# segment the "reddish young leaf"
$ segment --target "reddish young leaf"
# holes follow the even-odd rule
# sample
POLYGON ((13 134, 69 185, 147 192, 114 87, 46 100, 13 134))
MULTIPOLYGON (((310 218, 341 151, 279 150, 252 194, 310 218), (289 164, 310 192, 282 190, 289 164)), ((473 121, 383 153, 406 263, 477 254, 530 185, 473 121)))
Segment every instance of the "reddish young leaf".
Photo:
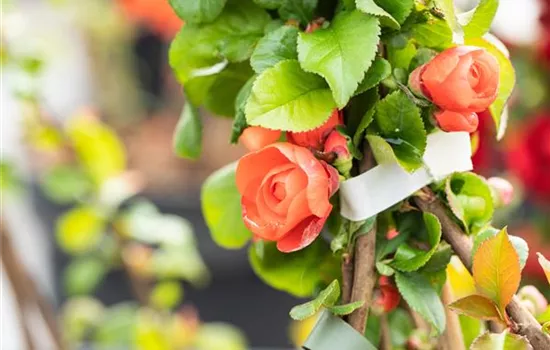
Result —
POLYGON ((477 251, 473 259, 473 275, 478 291, 483 295, 495 302, 499 310, 503 310, 510 301, 518 288, 521 279, 519 258, 517 253, 509 239, 505 228, 496 235, 483 242, 477 251))
POLYGON ((471 295, 464 298, 458 300, 448 305, 450 309, 458 313, 478 319, 485 320, 491 320, 504 322, 500 313, 497 307, 494 302, 483 296, 479 295, 471 295))

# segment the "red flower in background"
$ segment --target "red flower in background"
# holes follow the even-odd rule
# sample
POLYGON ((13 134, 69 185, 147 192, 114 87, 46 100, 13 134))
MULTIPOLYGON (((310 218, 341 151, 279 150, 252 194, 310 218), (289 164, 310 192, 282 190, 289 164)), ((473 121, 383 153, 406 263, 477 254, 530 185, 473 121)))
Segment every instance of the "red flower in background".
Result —
POLYGON ((171 39, 179 30, 183 24, 183 22, 174 12, 169 4, 168 0, 119 0, 120 5, 129 19, 135 22, 139 22, 150 27, 150 29, 167 39, 171 39))
POLYGON ((479 113, 479 124, 477 132, 471 136, 477 138, 477 144, 474 150, 472 158, 475 172, 481 174, 488 174, 495 166, 495 158, 494 154, 495 152, 494 145, 495 141, 494 123, 492 123, 492 117, 488 111, 486 111, 479 113))
POLYGON ((545 273, 538 261, 536 252, 540 252, 545 256, 550 257, 550 245, 545 239, 542 233, 532 226, 526 226, 514 231, 522 238, 526 241, 529 247, 529 254, 523 273, 527 276, 538 279, 545 280, 545 273))
POLYGON ((516 138, 512 142, 506 157, 507 165, 511 172, 521 180, 526 190, 535 198, 541 200, 550 201, 550 114, 544 113, 530 119, 524 129, 520 131, 516 138))

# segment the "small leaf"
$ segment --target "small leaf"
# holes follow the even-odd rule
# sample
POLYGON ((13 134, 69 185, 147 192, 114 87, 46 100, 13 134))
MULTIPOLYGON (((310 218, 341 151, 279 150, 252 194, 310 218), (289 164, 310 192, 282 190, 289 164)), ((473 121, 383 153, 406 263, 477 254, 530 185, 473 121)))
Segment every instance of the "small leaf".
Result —
POLYGON ((202 212, 213 239, 217 244, 225 248, 231 249, 235 249, 243 247, 251 237, 251 233, 245 226, 242 219, 241 202, 241 197, 237 189, 235 181, 235 175, 236 163, 232 163, 215 172, 207 178, 203 185, 201 193, 202 212))
POLYGON ((391 266, 396 269, 405 272, 415 271, 425 265, 437 249, 441 238, 441 225, 436 216, 430 213, 423 213, 423 217, 427 233, 429 249, 428 251, 417 248, 405 243, 398 248, 391 266))
POLYGON ((389 27, 395 29, 400 29, 400 24, 392 15, 385 11, 382 7, 378 6, 374 0, 356 0, 356 5, 357 9, 366 14, 372 15, 376 16, 381 17, 381 22, 383 26, 389 27))
POLYGON ((402 25, 410 14, 414 7, 414 0, 375 0, 376 3, 388 13, 398 22, 402 25))
POLYGON ((237 95, 235 101, 235 116, 232 127, 232 131, 230 140, 232 144, 236 144, 239 138, 244 130, 248 125, 246 121, 245 108, 251 93, 253 84, 257 76, 254 76, 249 79, 241 89, 237 95))
POLYGON ((56 220, 56 238, 61 248, 66 252, 72 254, 80 254, 91 250, 99 244, 104 233, 105 225, 105 218, 94 208, 87 206, 75 207, 64 213, 56 220))
POLYGON ((335 101, 340 108, 344 107, 357 89, 358 84, 364 77, 366 72, 371 65, 376 53, 380 32, 378 21, 375 17, 364 14, 358 11, 343 12, 336 16, 330 26, 325 29, 320 29, 310 33, 300 33, 298 40, 298 54, 300 63, 303 69, 309 72, 317 73, 326 79, 332 91, 335 101))
POLYGON ((423 157, 427 141, 427 137, 419 109, 404 93, 397 91, 387 96, 377 104, 376 109, 375 120, 382 136, 386 142, 390 143, 397 159, 402 167, 407 171, 411 172, 419 168, 423 165, 423 157))
POLYGON ((320 76, 302 71, 297 60, 286 60, 279 63, 273 67, 266 70, 257 78, 252 87, 252 92, 245 109, 248 125, 261 126, 272 129, 298 132, 311 130, 323 124, 330 116, 336 105, 332 97, 331 91, 320 76))
POLYGON ((78 295, 83 295, 93 293, 107 272, 107 266, 100 259, 89 257, 85 257, 83 258, 78 258, 70 262, 70 263, 65 269, 63 279, 64 277, 64 284, 66 293, 71 296, 78 295))
POLYGON ((475 339, 470 348, 470 350, 485 350, 489 349, 494 350, 533 350, 527 339, 521 336, 515 334, 511 334, 506 330, 500 334, 496 333, 490 333, 488 332, 475 339))
POLYGON ((481 37, 488 32, 495 16, 499 5, 499 0, 480 0, 479 4, 473 9, 465 13, 459 14, 459 20, 463 27, 464 35, 465 38, 474 38, 481 37))
POLYGON ((498 60, 500 68, 500 79, 498 97, 489 108, 489 110, 497 127, 497 139, 500 140, 504 135, 506 129, 508 116, 506 112, 506 106, 515 86, 516 78, 514 67, 508 58, 497 46, 482 38, 472 38, 466 40, 465 44, 484 48, 498 60))
POLYGON ((334 306, 338 299, 340 295, 340 288, 338 280, 334 280, 327 288, 320 292, 318 296, 314 299, 308 302, 293 307, 290 312, 290 315, 292 319, 300 321, 308 318, 314 315, 318 312, 321 307, 325 307, 329 308, 334 306))
POLYGON ((353 142, 355 146, 359 146, 363 138, 364 133, 367 129, 369 125, 373 122, 374 118, 375 108, 370 108, 365 114, 361 120, 359 125, 353 137, 353 142))
POLYGON ((542 268, 543 269, 549 283, 550 285, 550 261, 547 260, 541 253, 537 253, 539 263, 542 268))
POLYGON ((317 289, 317 286, 324 282, 332 281, 335 277, 335 273, 332 272, 333 267, 339 269, 339 260, 334 258, 327 243, 322 240, 315 240, 311 245, 299 251, 291 253, 283 253, 277 250, 275 243, 269 242, 257 242, 250 246, 248 253, 250 262, 253 269, 257 276, 267 284, 275 289, 283 291, 300 298, 311 297, 317 289))
POLYGON ((391 75, 391 66, 389 62, 383 58, 377 56, 366 73, 363 79, 359 84, 356 91, 355 91, 354 95, 358 95, 378 85, 382 81, 391 75))
POLYGON ((445 191, 450 208, 456 217, 462 221, 467 233, 475 234, 485 227, 491 221, 494 211, 494 206, 490 188, 483 178, 473 173, 455 173, 447 179, 445 191))
POLYGON ((428 22, 415 25, 412 30, 412 37, 422 46, 434 49, 441 50, 445 49, 453 45, 453 31, 446 21, 430 15, 428 22))
POLYGON ((499 321, 504 322, 500 313, 497 307, 493 301, 483 296, 479 295, 471 295, 464 298, 458 300, 448 305, 450 309, 460 314, 482 320, 488 320, 499 321))
POLYGON ((481 294, 494 301, 500 310, 504 310, 517 290, 521 279, 519 260, 518 256, 508 237, 506 229, 502 229, 500 233, 484 241, 479 248, 473 258, 473 275, 477 288, 481 294))
MULTIPOLYGON (((518 255, 520 264, 520 268, 523 269, 526 263, 529 253, 529 248, 526 242, 521 237, 509 235, 509 238, 516 251, 518 255)), ((474 256, 481 243, 487 239, 497 234, 501 231, 491 227, 481 232, 474 236, 474 244, 472 250, 472 256, 474 256)))
POLYGON ((179 305, 183 298, 183 288, 181 283, 177 281, 161 281, 155 285, 150 294, 149 298, 152 305, 162 310, 167 310, 175 308, 179 305))
POLYGON ((298 20, 301 24, 305 25, 313 20, 314 16, 314 13, 318 3, 318 0, 281 0, 281 4, 279 8, 278 12, 281 18, 285 21, 292 20, 290 19, 298 20))
POLYGON ((228 0, 169 0, 170 4, 178 16, 187 22, 192 23, 197 23, 210 22, 220 15, 227 1, 228 0))
POLYGON ((434 327, 439 335, 445 330, 446 322, 444 308, 438 295, 435 290, 431 287, 430 282, 423 275, 416 273, 404 273, 396 272, 396 283, 401 295, 411 308, 419 314, 434 327))
POLYGON ((196 159, 200 157, 202 146, 202 123, 199 112, 191 103, 187 102, 185 104, 175 131, 173 138, 173 147, 175 152, 178 156, 190 159, 196 159))
POLYGON ((343 316, 351 314, 351 313, 360 308, 364 305, 364 301, 357 301, 355 302, 342 305, 337 305, 329 307, 328 310, 335 315, 339 316, 343 316))
POLYGON ((297 48, 298 28, 293 26, 285 25, 269 33, 259 41, 250 59, 250 63, 253 69, 257 74, 261 73, 266 69, 271 67, 281 61, 289 59, 297 59, 298 57, 297 48))

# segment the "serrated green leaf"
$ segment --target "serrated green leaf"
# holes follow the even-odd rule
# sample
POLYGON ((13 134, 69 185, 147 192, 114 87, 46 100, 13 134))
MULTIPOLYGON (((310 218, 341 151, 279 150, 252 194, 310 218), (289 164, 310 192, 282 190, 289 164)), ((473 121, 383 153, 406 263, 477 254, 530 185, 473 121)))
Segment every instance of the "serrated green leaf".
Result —
MULTIPOLYGON (((235 101, 238 93, 250 78, 254 74, 248 63, 237 63, 228 65, 223 71, 216 75, 203 101, 204 107, 214 114, 219 116, 234 117, 235 113, 235 101)), ((188 86, 185 91, 188 91, 188 86)))
POLYGON ((283 253, 278 250, 275 243, 269 242, 257 242, 250 246, 248 253, 251 266, 258 277, 267 284, 275 289, 283 291, 300 298, 311 297, 315 292, 320 284, 330 282, 336 277, 332 269, 339 266, 339 259, 334 258, 327 243, 322 240, 315 240, 311 245, 299 251, 291 253, 283 253))
POLYGON ((364 120, 365 115, 372 109, 373 109, 380 99, 379 93, 377 88, 373 88, 353 97, 348 104, 345 110, 346 130, 350 135, 360 134, 355 137, 358 138, 363 138, 366 130, 360 131, 361 122, 365 123, 369 120, 364 120))
POLYGON ((439 50, 445 49, 453 45, 453 31, 446 21, 433 16, 430 16, 427 22, 415 25, 412 30, 412 36, 416 41, 416 42, 422 46, 439 50))
MULTIPOLYGON (((517 236, 509 235, 509 238, 516 251, 518 255, 521 269, 524 269, 529 253, 529 249, 528 245, 525 240, 517 236)), ((472 256, 474 256, 477 250, 482 243, 489 238, 494 236, 501 231, 492 227, 480 232, 474 236, 474 242, 472 250, 472 256)))
POLYGON ((332 97, 330 90, 322 78, 314 74, 303 71, 297 60, 287 60, 278 63, 273 67, 266 70, 257 78, 253 85, 252 92, 245 109, 247 121, 249 125, 261 126, 272 129, 298 132, 311 130, 323 124, 330 116, 336 105, 332 97))
POLYGON ((497 127, 497 139, 499 140, 503 137, 506 130, 508 115, 506 110, 506 106, 515 86, 516 76, 514 68, 512 64, 505 54, 496 46, 483 38, 472 38, 466 40, 465 44, 484 48, 496 58, 499 63, 500 71, 500 75, 498 97, 489 108, 489 110, 497 127))
POLYGON ((357 148, 363 139, 363 136, 368 127, 372 122, 374 119, 375 108, 370 108, 365 114, 361 120, 359 125, 354 135, 353 140, 353 142, 357 148))
POLYGON ((253 84, 257 76, 254 76, 249 79, 241 89, 237 95, 235 102, 235 116, 232 127, 232 131, 230 140, 232 144, 236 144, 240 136, 244 130, 248 125, 246 121, 245 108, 251 93, 253 84))
POLYGON ((433 254, 428 262, 422 267, 421 271, 429 273, 434 272, 445 270, 450 262, 453 252, 449 245, 442 241, 439 245, 437 249, 433 254))
POLYGON ((338 299, 340 295, 340 288, 338 280, 334 280, 329 286, 320 292, 318 296, 314 299, 308 302, 293 307, 290 311, 290 315, 292 319, 300 321, 308 318, 314 315, 318 312, 321 307, 325 307, 329 308, 334 306, 338 299))
POLYGON ((356 0, 356 5, 357 9, 366 14, 372 15, 380 17, 381 22, 382 26, 389 27, 395 29, 400 29, 400 23, 389 13, 381 7, 373 0, 356 0))
POLYGON ((363 79, 375 56, 379 39, 380 31, 378 21, 375 17, 364 14, 358 11, 344 12, 336 16, 328 28, 317 30, 311 33, 300 33, 298 40, 298 55, 301 66, 306 71, 316 73, 324 77, 327 81, 332 91, 335 101, 340 108, 344 107, 357 89, 359 82, 363 79))
POLYGON ((425 250, 417 248, 406 243, 402 244, 397 250, 392 263, 390 266, 401 271, 406 272, 415 271, 424 266, 436 251, 441 238, 441 225, 438 219, 433 214, 427 213, 423 213, 423 219, 425 224, 428 240, 429 250, 425 250))
POLYGON ((301 24, 306 25, 314 19, 314 14, 319 0, 283 0, 279 8, 278 12, 281 18, 285 21, 292 20, 290 19, 298 20, 301 24))
POLYGON ((475 339, 470 348, 470 350, 485 350, 489 349, 494 350, 528 350, 532 349, 527 339, 521 336, 515 334, 511 334, 506 330, 500 334, 496 333, 490 333, 488 332, 475 339))
POLYGON ((364 305, 364 301, 357 301, 355 302, 342 305, 337 305, 329 307, 328 310, 335 315, 339 316, 343 316, 348 315, 350 314, 364 305))
POLYGON ((488 32, 498 9, 499 4, 499 0, 480 0, 478 5, 473 9, 465 13, 459 14, 459 22, 462 24, 465 38, 474 38, 481 37, 488 32))
POLYGON ((190 102, 185 103, 185 104, 178 123, 175 130, 173 138, 173 147, 174 151, 178 156, 190 159, 196 159, 200 157, 202 146, 202 121, 198 109, 193 106, 190 102))
POLYGON ((199 23, 210 22, 220 15, 227 1, 228 0, 169 0, 170 4, 178 16, 189 23, 199 23))
POLYGON ((404 299, 412 309, 422 316, 426 321, 432 325, 439 335, 444 331, 446 326, 445 311, 438 294, 431 286, 429 281, 423 275, 416 273, 404 273, 396 272, 395 277, 396 283, 400 293, 404 299))
POLYGON ((366 73, 363 79, 359 84, 356 91, 355 91, 354 95, 358 95, 376 86, 383 80, 387 78, 391 73, 391 66, 389 62, 383 58, 377 56, 366 73))
POLYGON ((251 237, 251 233, 245 226, 242 219, 241 201, 241 197, 237 189, 235 181, 235 175, 236 163, 232 163, 215 172, 208 177, 202 186, 201 195, 202 212, 213 239, 217 244, 225 248, 232 249, 241 248, 248 242, 251 237))
POLYGON ((501 316, 497 307, 493 301, 483 296, 479 295, 471 295, 464 298, 458 300, 448 305, 450 309, 460 314, 482 320, 502 321, 502 316, 501 316))
POLYGON ((418 270, 420 271, 416 271, 419 273, 427 279, 431 286, 436 292, 437 294, 441 294, 444 285, 447 279, 446 271, 444 270, 437 271, 433 272, 427 272, 422 269, 418 270))
POLYGON ((261 73, 266 69, 271 67, 281 61, 289 59, 297 59, 298 56, 297 49, 298 28, 289 25, 285 25, 269 33, 259 41, 250 59, 250 63, 253 69, 257 74, 261 73))
POLYGON ((386 97, 376 105, 376 109, 375 120, 382 136, 386 142, 390 143, 397 159, 402 167, 407 171, 411 172, 419 168, 423 165, 423 157, 427 141, 427 136, 418 107, 402 92, 396 91, 386 97))
POLYGON ((447 179, 445 191, 450 208, 457 218, 461 220, 467 232, 471 234, 475 234, 485 227, 491 221, 494 210, 493 201, 490 188, 484 179, 473 173, 455 173, 447 179))
POLYGON ((414 7, 414 0, 375 0, 376 4, 381 7, 395 19, 398 23, 403 24, 407 18, 410 14, 414 7))
POLYGON ((95 290, 107 272, 107 266, 100 259, 89 257, 85 257, 83 258, 78 258, 70 262, 64 271, 64 282, 65 292, 70 296, 90 294, 95 290))
POLYGON ((405 70, 409 70, 408 69, 412 60, 415 56, 417 51, 416 47, 412 41, 408 41, 403 48, 399 48, 388 46, 387 53, 389 62, 394 69, 400 68, 405 70))

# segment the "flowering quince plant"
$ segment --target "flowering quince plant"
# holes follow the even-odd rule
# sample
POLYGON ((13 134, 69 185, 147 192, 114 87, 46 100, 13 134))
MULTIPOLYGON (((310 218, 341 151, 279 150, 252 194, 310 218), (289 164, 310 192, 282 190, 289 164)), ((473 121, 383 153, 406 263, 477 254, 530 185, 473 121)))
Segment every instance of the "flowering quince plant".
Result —
MULTIPOLYGON (((550 339, 536 318, 540 308, 528 308, 516 293, 528 252, 526 242, 490 225, 496 208, 510 203, 514 188, 503 179, 487 180, 471 172, 448 172, 439 177, 440 165, 432 162, 439 149, 450 149, 457 153, 447 155, 453 162, 456 155, 470 155, 469 142, 455 150, 450 138, 463 138, 476 131, 480 118, 491 118, 501 139, 506 127, 506 103, 515 85, 515 74, 503 44, 487 32, 498 7, 498 0, 481 0, 475 9, 461 14, 450 0, 328 0, 324 1, 298 0, 169 0, 172 7, 185 24, 173 41, 169 53, 170 64, 183 87, 187 101, 174 135, 175 153, 194 160, 200 156, 203 139, 199 107, 215 115, 234 119, 229 141, 244 145, 250 153, 209 176, 202 189, 202 211, 215 243, 233 250, 248 245, 250 262, 257 275, 268 285, 298 297, 314 297, 310 302, 294 307, 289 314, 298 321, 317 315, 317 323, 303 347, 307 349, 431 348, 458 349, 549 349, 550 339), (389 206, 357 220, 343 214, 348 203, 364 199, 367 188, 382 188, 381 197, 396 198, 389 206), (403 185, 420 176, 429 176, 432 183, 417 191, 403 185), (367 174, 373 182, 361 183, 367 174), (497 325, 489 329, 487 320, 497 325), (500 328, 500 333, 486 331, 500 328)), ((366 198, 375 203, 384 198, 366 198)))

